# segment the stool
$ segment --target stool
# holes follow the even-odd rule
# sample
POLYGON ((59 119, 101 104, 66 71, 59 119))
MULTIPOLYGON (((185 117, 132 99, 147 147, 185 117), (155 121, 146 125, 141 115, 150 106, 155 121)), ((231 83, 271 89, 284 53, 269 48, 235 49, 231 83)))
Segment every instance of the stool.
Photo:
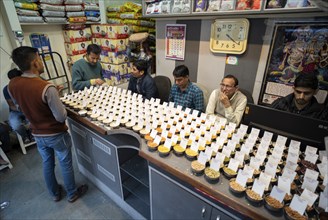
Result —
POLYGON ((24 144, 22 137, 16 132, 15 132, 17 136, 17 138, 18 140, 23 153, 23 154, 27 154, 26 149, 26 147, 36 144, 36 142, 34 141, 27 144, 24 144))
POLYGON ((0 148, 0 154, 3 159, 9 163, 6 165, 0 165, 0 170, 5 169, 3 168, 9 167, 11 170, 13 167, 13 166, 10 161, 6 155, 3 151, 1 147, 0 148))

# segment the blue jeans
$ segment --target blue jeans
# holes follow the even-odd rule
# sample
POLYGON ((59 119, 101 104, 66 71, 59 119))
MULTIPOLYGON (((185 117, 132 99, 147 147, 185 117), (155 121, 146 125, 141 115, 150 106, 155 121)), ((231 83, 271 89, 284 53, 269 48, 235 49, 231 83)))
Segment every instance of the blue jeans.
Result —
POLYGON ((72 143, 70 135, 68 132, 64 132, 54 136, 44 136, 46 137, 35 136, 36 141, 38 149, 43 161, 43 173, 48 190, 51 195, 54 196, 58 195, 58 188, 59 186, 55 174, 55 157, 54 153, 56 153, 60 164, 61 170, 63 177, 65 189, 67 193, 68 198, 71 198, 76 192, 76 188, 73 168, 72 159, 72 154, 71 149, 72 143))
POLYGON ((25 124, 28 124, 28 122, 23 113, 18 111, 11 111, 9 114, 9 124, 13 130, 19 134, 22 138, 23 140, 30 137, 29 136, 27 130, 25 126, 25 124))

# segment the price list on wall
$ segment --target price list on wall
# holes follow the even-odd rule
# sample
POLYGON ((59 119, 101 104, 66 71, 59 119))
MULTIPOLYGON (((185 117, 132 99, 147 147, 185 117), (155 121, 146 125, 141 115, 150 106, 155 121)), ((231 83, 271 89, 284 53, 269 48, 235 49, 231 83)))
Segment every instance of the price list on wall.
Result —
POLYGON ((165 44, 166 48, 165 49, 165 56, 167 59, 184 60, 185 51, 186 31, 186 25, 182 24, 168 24, 170 25, 166 25, 165 44))

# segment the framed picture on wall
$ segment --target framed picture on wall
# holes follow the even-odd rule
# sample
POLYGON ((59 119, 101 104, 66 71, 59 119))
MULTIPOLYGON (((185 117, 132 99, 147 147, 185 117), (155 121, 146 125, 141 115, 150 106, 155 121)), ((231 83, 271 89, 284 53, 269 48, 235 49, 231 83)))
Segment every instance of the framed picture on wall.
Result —
POLYGON ((259 100, 259 104, 265 105, 269 105, 275 100, 280 97, 283 97, 293 92, 292 86, 296 77, 301 73, 308 73, 313 72, 317 75, 319 82, 319 91, 316 96, 319 103, 323 103, 327 99, 328 83, 328 22, 313 22, 311 23, 276 23, 274 29, 269 56, 268 58, 259 100))

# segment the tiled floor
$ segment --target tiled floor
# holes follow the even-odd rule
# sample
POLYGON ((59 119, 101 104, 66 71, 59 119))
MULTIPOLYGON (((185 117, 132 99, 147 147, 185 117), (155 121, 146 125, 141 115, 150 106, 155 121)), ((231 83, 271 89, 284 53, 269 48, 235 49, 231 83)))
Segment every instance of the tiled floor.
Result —
MULTIPOLYGON (((4 201, 9 201, 10 205, 6 208, 0 211, 0 219, 4 220, 11 219, 15 220, 22 219, 110 219, 132 219, 129 215, 98 189, 81 174, 78 171, 74 156, 74 162, 75 176, 77 185, 84 183, 88 184, 89 188, 88 192, 74 203, 68 203, 64 197, 59 203, 53 202, 46 189, 45 183, 43 179, 42 170, 42 163, 41 158, 37 150, 36 146, 31 146, 27 148, 27 154, 23 155, 19 149, 12 149, 7 155, 13 165, 13 169, 6 168, 0 171, 0 203, 4 201)), ((61 176, 59 165, 56 168, 56 173, 59 183, 63 183, 61 176)))

